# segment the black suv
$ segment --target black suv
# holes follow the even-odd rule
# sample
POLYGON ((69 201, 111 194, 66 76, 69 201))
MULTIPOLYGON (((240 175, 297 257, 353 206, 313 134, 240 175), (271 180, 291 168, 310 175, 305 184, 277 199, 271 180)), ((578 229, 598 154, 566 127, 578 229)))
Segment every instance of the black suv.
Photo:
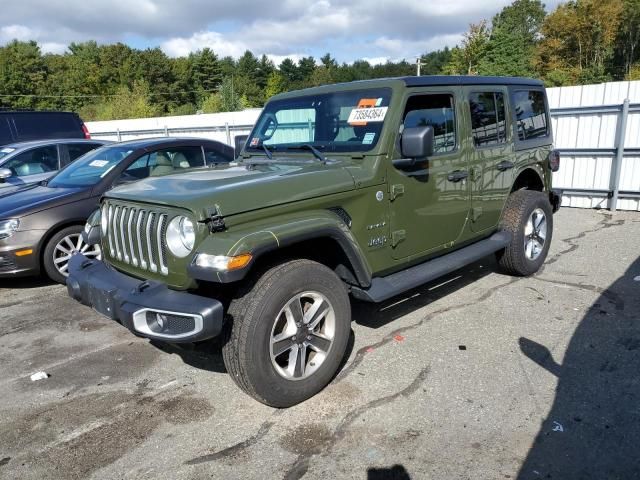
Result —
POLYGON ((72 112, 38 111, 32 111, 6 112, 0 111, 0 146, 12 143, 33 140, 60 138, 91 138, 88 130, 78 115, 72 112))

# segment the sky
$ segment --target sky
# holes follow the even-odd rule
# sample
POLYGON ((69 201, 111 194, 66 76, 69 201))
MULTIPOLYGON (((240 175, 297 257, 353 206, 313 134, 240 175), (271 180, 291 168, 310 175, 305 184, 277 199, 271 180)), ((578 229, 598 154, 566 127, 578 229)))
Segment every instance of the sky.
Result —
MULTIPOLYGON (((122 42, 136 48, 159 47, 169 56, 181 56, 208 46, 221 57, 229 55, 237 59, 247 49, 258 55, 265 54, 277 63, 287 57, 295 59, 311 55, 317 58, 328 52, 341 63, 362 59, 375 63, 405 59, 412 61, 420 54, 458 44, 470 23, 489 19, 512 0, 282 0, 278 2, 252 0, 0 0, 0 45, 13 40, 36 40, 45 52, 63 53, 69 43, 93 40, 103 43, 122 42)), ((560 0, 546 1, 547 9, 557 6, 560 0)))

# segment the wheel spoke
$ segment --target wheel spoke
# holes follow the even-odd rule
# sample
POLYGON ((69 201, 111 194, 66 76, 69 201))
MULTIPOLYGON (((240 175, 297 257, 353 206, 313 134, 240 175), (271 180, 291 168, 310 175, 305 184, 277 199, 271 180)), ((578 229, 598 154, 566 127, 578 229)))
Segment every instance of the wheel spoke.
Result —
POLYGON ((533 240, 529 239, 526 244, 526 256, 531 259, 533 259, 533 240))
POLYGON ((311 337, 308 341, 310 347, 314 350, 318 352, 324 353, 328 351, 331 345, 332 341, 329 339, 321 335, 316 333, 311 333, 311 337))
POLYGON ((83 243, 82 235, 80 234, 79 233, 78 238, 76 244, 76 250, 80 250, 83 243))
POLYGON ((317 312, 314 316, 309 323, 309 328, 313 331, 326 316, 329 313, 330 309, 329 307, 317 312))
POLYGON ((543 245, 539 240, 535 239, 532 242, 537 250, 535 250, 536 254, 542 251, 543 247, 543 245))
POLYGON ((298 348, 295 367, 294 372, 294 377, 298 378, 303 376, 305 372, 306 366, 306 354, 307 348, 304 344, 298 348))
POLYGON ((65 276, 68 268, 68 263, 66 263, 62 265, 57 269, 65 276))
POLYGON ((303 323, 307 324, 313 321, 316 314, 325 301, 321 298, 319 298, 314 300, 314 301, 310 308, 304 313, 303 318, 303 323))
POLYGON ((72 255, 72 250, 70 250, 62 246, 62 244, 58 244, 56 247, 56 250, 60 251, 67 255, 72 255))
POLYGON ((524 229, 524 233, 525 237, 528 236, 532 234, 534 229, 532 220, 530 219, 526 224, 524 229))
POLYGON ((273 356, 277 357, 292 348, 293 348, 294 344, 291 339, 291 336, 285 333, 284 333, 277 336, 272 339, 272 348, 273 356))
POLYGON ((66 237, 65 236, 64 241, 69 248, 73 251, 75 248, 75 244, 74 246, 73 242, 70 237, 66 237))
POLYGON ((299 348, 297 344, 293 344, 291 349, 289 353, 287 368, 287 372, 290 376, 294 376, 297 361, 298 357, 298 352, 299 348))
POLYGON ((293 321, 294 319, 294 324, 302 322, 304 318, 304 314, 302 308, 301 301, 300 297, 296 297, 289 303, 288 307, 292 315, 293 321))
POLYGON ((54 264, 58 265, 59 264, 63 262, 67 262, 71 257, 71 255, 66 255, 60 257, 54 258, 54 264))
POLYGON ((90 246, 88 244, 84 244, 81 248, 80 251, 81 253, 85 253, 89 248, 90 246))

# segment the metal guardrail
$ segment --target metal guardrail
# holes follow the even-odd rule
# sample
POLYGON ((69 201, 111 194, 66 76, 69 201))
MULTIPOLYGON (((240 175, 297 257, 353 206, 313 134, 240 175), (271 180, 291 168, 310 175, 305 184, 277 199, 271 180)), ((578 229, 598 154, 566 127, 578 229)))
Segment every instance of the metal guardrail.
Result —
MULTIPOLYGON (((612 157, 612 163, 609 181, 610 190, 586 189, 572 188, 562 189, 565 195, 586 196, 607 196, 610 210, 616 211, 619 197, 632 198, 640 198, 640 192, 619 190, 622 163, 625 156, 640 156, 640 148, 625 148, 625 138, 629 114, 640 112, 640 104, 633 104, 627 99, 622 104, 614 105, 561 108, 550 109, 551 117, 557 117, 618 114, 615 138, 615 148, 587 148, 559 149, 561 156, 575 156, 612 157)), ((235 132, 245 132, 252 129, 253 124, 241 125, 230 125, 226 123, 221 126, 169 127, 139 130, 120 130, 91 133, 95 137, 115 137, 121 142, 123 136, 158 135, 170 136, 181 133, 216 132, 224 132, 228 144, 232 145, 235 132)), ((301 124, 301 129, 306 125, 301 124)))

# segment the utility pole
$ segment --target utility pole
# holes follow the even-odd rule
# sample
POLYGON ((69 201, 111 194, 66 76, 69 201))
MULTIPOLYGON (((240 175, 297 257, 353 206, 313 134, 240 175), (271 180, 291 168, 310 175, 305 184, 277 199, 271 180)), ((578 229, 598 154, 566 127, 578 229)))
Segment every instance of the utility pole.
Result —
POLYGON ((421 62, 421 57, 417 57, 416 61, 417 73, 416 75, 419 76, 421 75, 421 68, 424 64, 426 67, 426 64, 421 62))

